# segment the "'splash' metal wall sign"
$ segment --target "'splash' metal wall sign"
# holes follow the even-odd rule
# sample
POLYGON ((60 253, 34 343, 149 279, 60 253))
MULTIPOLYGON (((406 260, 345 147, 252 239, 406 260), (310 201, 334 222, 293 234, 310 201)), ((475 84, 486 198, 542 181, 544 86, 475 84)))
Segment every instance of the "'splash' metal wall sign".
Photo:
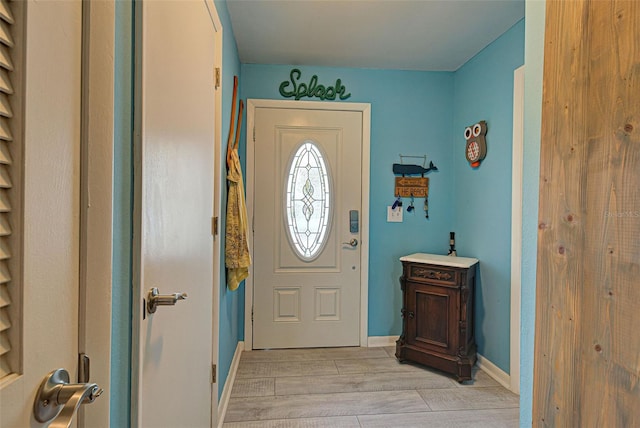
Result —
POLYGON ((351 93, 346 93, 346 88, 342 83, 341 79, 338 78, 333 86, 326 86, 318 83, 318 75, 313 75, 308 83, 300 82, 302 72, 296 68, 291 70, 290 75, 290 79, 282 82, 279 87, 279 91, 282 96, 286 98, 295 98, 295 100, 299 100, 304 97, 313 98, 318 98, 321 100, 334 100, 337 98, 340 100, 347 100, 351 95, 351 93))

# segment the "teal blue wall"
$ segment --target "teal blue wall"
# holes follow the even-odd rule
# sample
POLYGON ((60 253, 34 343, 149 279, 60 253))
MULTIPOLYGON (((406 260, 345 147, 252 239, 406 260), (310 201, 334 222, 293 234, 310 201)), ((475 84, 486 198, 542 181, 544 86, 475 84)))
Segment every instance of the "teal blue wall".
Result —
POLYGON ((458 255, 476 257, 481 261, 476 287, 475 310, 475 335, 478 346, 478 352, 508 374, 510 370, 510 339, 511 199, 514 70, 524 64, 524 20, 521 20, 454 73, 453 163, 454 197, 453 205, 454 225, 458 255), (471 168, 465 157, 464 128, 482 120, 487 121, 487 157, 477 169, 471 168))
MULTIPOLYGON (((456 72, 427 72, 315 67, 301 67, 303 82, 316 73, 320 82, 334 82, 339 77, 352 95, 347 101, 371 103, 371 164, 369 288, 369 336, 399 335, 401 327, 397 308, 401 308, 401 296, 398 281, 401 271, 399 257, 416 251, 446 253, 448 246, 448 232, 456 229, 459 254, 479 257, 482 265, 477 299, 478 315, 479 351, 505 371, 509 371, 511 164, 513 71, 523 63, 524 21, 521 21, 456 72), (410 215, 405 212, 403 223, 386 223, 386 207, 393 202, 393 176, 390 164, 399 161, 399 153, 406 155, 427 155, 440 169, 430 175, 430 220, 425 219, 421 209, 410 215), (489 155, 478 171, 471 171, 464 157, 463 127, 481 119, 489 121, 489 155), (471 228, 470 223, 483 224, 479 231, 471 228), (463 212, 473 215, 472 223, 463 212)), ((279 83, 289 78, 290 65, 266 65, 242 64, 242 98, 284 99, 278 91, 279 83)))
POLYGON ((123 0, 115 3, 116 26, 115 31, 115 77, 114 100, 115 108, 114 141, 113 260, 112 296, 111 386, 109 391, 111 403, 110 416, 111 427, 128 427, 130 419, 130 401, 131 379, 130 361, 131 353, 131 253, 132 221, 132 109, 133 67, 133 2, 128 0, 123 0))
POLYGON ((521 293, 521 342, 520 383, 520 427, 532 427, 533 371, 536 283, 538 204, 539 186, 542 94, 545 18, 545 0, 528 0, 526 4, 525 55, 526 68, 525 73, 524 147, 523 192, 523 209, 521 293))
MULTIPOLYGON (((220 326, 219 347, 218 382, 219 395, 228 376, 230 367, 237 344, 243 334, 242 327, 243 307, 244 303, 243 286, 237 291, 229 291, 226 286, 226 281, 224 265, 224 232, 219 235, 222 241, 220 291, 220 309, 219 320, 220 326)), ((240 64, 235 40, 232 29, 226 2, 222 0, 214 0, 215 6, 223 28, 223 59, 222 82, 222 156, 226 151, 226 144, 229 128, 233 89, 233 78, 240 75, 240 64)), ((223 184, 221 225, 220 230, 225 231, 226 193, 226 184, 223 184)), ((226 183, 226 170, 223 165, 220 178, 222 183, 226 183)), ((242 86, 242 78, 239 85, 242 86)))
MULTIPOLYGON (((401 273, 399 257, 415 252, 447 253, 449 235, 453 222, 453 167, 452 162, 453 74, 449 72, 428 72, 312 67, 300 67, 303 81, 317 73, 320 83, 330 84, 340 78, 352 96, 346 102, 371 103, 370 224, 369 287, 369 336, 400 335, 402 322, 398 311, 402 307, 399 280, 401 273), (423 199, 416 199, 417 209, 411 214, 404 211, 404 223, 386 223, 386 207, 394 203, 394 177, 391 164, 400 162, 399 155, 427 155, 439 168, 438 172, 430 173, 429 220, 425 218, 422 208, 423 199)), ((284 99, 278 92, 280 82, 288 79, 292 65, 252 65, 242 64, 242 98, 284 99)))
MULTIPOLYGON (((443 253, 448 249, 448 231, 457 230, 459 255, 475 255, 485 262, 483 256, 475 253, 474 239, 465 228, 466 218, 455 213, 465 202, 457 194, 463 185, 456 173, 467 172, 460 146, 461 129, 476 120, 481 113, 489 122, 489 155, 478 172, 485 172, 493 164, 503 164, 510 155, 491 152, 496 146, 504 144, 505 122, 511 120, 512 76, 516 46, 521 37, 523 23, 519 23, 495 43, 508 50, 507 58, 496 56, 497 47, 491 45, 456 73, 309 67, 301 67, 305 79, 316 73, 322 82, 331 82, 340 77, 352 96, 348 101, 372 103, 371 151, 369 328, 369 336, 398 335, 402 327, 396 309, 401 305, 398 277, 401 273, 398 257, 416 251, 443 253), (441 170, 430 175, 430 220, 426 220, 419 209, 412 215, 405 214, 405 222, 398 224, 386 223, 386 206, 393 202, 393 176, 390 165, 398 160, 400 155, 427 155, 441 170), (496 83, 494 73, 506 73, 510 67, 510 83, 483 98, 486 108, 477 113, 464 106, 463 88, 470 84, 473 69, 487 76, 485 84, 496 83)), ((129 426, 131 324, 130 267, 131 207, 131 96, 132 13, 130 1, 117 2, 116 99, 119 115, 116 121, 114 259, 111 426, 129 426)), ((226 149, 234 74, 239 76, 241 97, 282 99, 277 90, 280 82, 287 79, 291 66, 240 65, 225 0, 216 0, 215 4, 224 29, 223 44, 222 120, 223 154, 226 149)), ((244 338, 244 286, 235 292, 228 292, 223 270, 220 280, 219 392, 224 385, 238 341, 244 338)), ((532 263, 532 269, 523 268, 523 363, 533 351, 533 314, 525 298, 535 294, 535 244, 528 242, 523 250, 523 263, 532 263)), ((537 213, 537 170, 527 162, 539 163, 539 132, 537 144, 527 131, 525 123, 525 243, 529 224, 533 224, 533 240, 537 215, 527 216, 527 205, 537 213)), ((508 326, 504 350, 484 337, 479 351, 508 372, 508 326)), ((522 420, 530 425, 531 394, 525 395, 527 388, 532 389, 532 363, 522 367, 522 420)), ((481 271, 482 291, 478 304, 484 305, 489 296, 487 283, 492 274, 501 279, 506 261, 490 266, 491 254, 486 259, 489 271, 481 271)), ((245 159, 245 142, 241 139, 240 156, 245 159)), ((492 296, 509 306, 508 294, 504 297, 492 296)), ((494 215, 503 216, 505 200, 494 215)), ((490 306, 483 306, 485 316, 490 316, 490 306)), ((510 201, 510 162, 507 193, 510 201)), ((540 20, 533 25, 539 31, 540 20)), ((224 211, 221 226, 224 231, 224 211)), ((484 319, 478 319, 481 329, 484 319)), ((527 42, 530 46, 528 26, 527 42)), ((490 217, 491 211, 482 214, 490 217)))

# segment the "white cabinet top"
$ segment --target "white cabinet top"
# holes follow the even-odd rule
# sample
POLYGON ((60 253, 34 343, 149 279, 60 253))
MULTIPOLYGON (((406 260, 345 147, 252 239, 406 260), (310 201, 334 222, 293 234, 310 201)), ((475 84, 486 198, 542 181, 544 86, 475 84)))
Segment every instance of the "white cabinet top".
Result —
POLYGON ((460 257, 440 255, 421 253, 415 253, 400 258, 400 261, 404 261, 438 265, 455 267, 464 268, 468 268, 479 262, 478 259, 474 258, 460 257))

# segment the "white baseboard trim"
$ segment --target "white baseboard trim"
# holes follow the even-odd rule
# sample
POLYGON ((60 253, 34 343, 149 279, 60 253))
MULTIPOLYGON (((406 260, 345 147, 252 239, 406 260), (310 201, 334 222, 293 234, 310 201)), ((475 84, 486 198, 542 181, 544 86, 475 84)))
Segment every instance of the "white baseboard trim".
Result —
POLYGON ((369 336, 367 342, 367 347, 378 347, 395 346, 397 340, 398 340, 399 336, 369 336))
POLYGON ((218 406, 218 420, 217 427, 221 428, 225 417, 227 408, 230 398, 238 367, 241 355, 244 349, 244 341, 239 341, 236 348, 231 364, 227 378, 225 382, 218 406))
POLYGON ((511 386, 510 375, 505 372, 494 364, 491 361, 479 354, 477 354, 477 364, 478 368, 482 370, 499 383, 507 389, 511 390, 511 386))

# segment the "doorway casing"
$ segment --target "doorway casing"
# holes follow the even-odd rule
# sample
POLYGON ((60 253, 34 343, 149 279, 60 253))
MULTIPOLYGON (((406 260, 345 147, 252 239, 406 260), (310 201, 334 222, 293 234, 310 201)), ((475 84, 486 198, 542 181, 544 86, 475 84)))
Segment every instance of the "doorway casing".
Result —
POLYGON ((522 228, 523 212, 522 208, 523 192, 523 161, 524 139, 524 81, 525 67, 521 66, 514 71, 513 142, 512 165, 512 226, 511 234, 512 238, 511 247, 511 306, 510 329, 510 382, 509 389, 516 394, 520 394, 520 367, 521 291, 522 245, 522 228))
MULTIPOLYGON (((362 113, 362 153, 361 162, 362 172, 361 183, 362 189, 361 212, 361 259, 360 282, 361 286, 360 295, 360 347, 368 347, 368 271, 369 249, 369 204, 370 182, 370 122, 371 110, 369 103, 322 102, 306 101, 274 100, 247 99, 247 138, 246 157, 247 161, 246 172, 246 196, 248 216, 252 224, 255 210, 254 203, 254 187, 255 143, 251 137, 253 133, 256 108, 321 110, 334 111, 353 111, 362 113)), ((245 314, 244 337, 244 351, 251 351, 253 347, 253 330, 252 321, 253 299, 253 266, 250 266, 249 275, 245 283, 245 314)), ((249 233, 249 246, 253 256, 253 235, 249 233)))

